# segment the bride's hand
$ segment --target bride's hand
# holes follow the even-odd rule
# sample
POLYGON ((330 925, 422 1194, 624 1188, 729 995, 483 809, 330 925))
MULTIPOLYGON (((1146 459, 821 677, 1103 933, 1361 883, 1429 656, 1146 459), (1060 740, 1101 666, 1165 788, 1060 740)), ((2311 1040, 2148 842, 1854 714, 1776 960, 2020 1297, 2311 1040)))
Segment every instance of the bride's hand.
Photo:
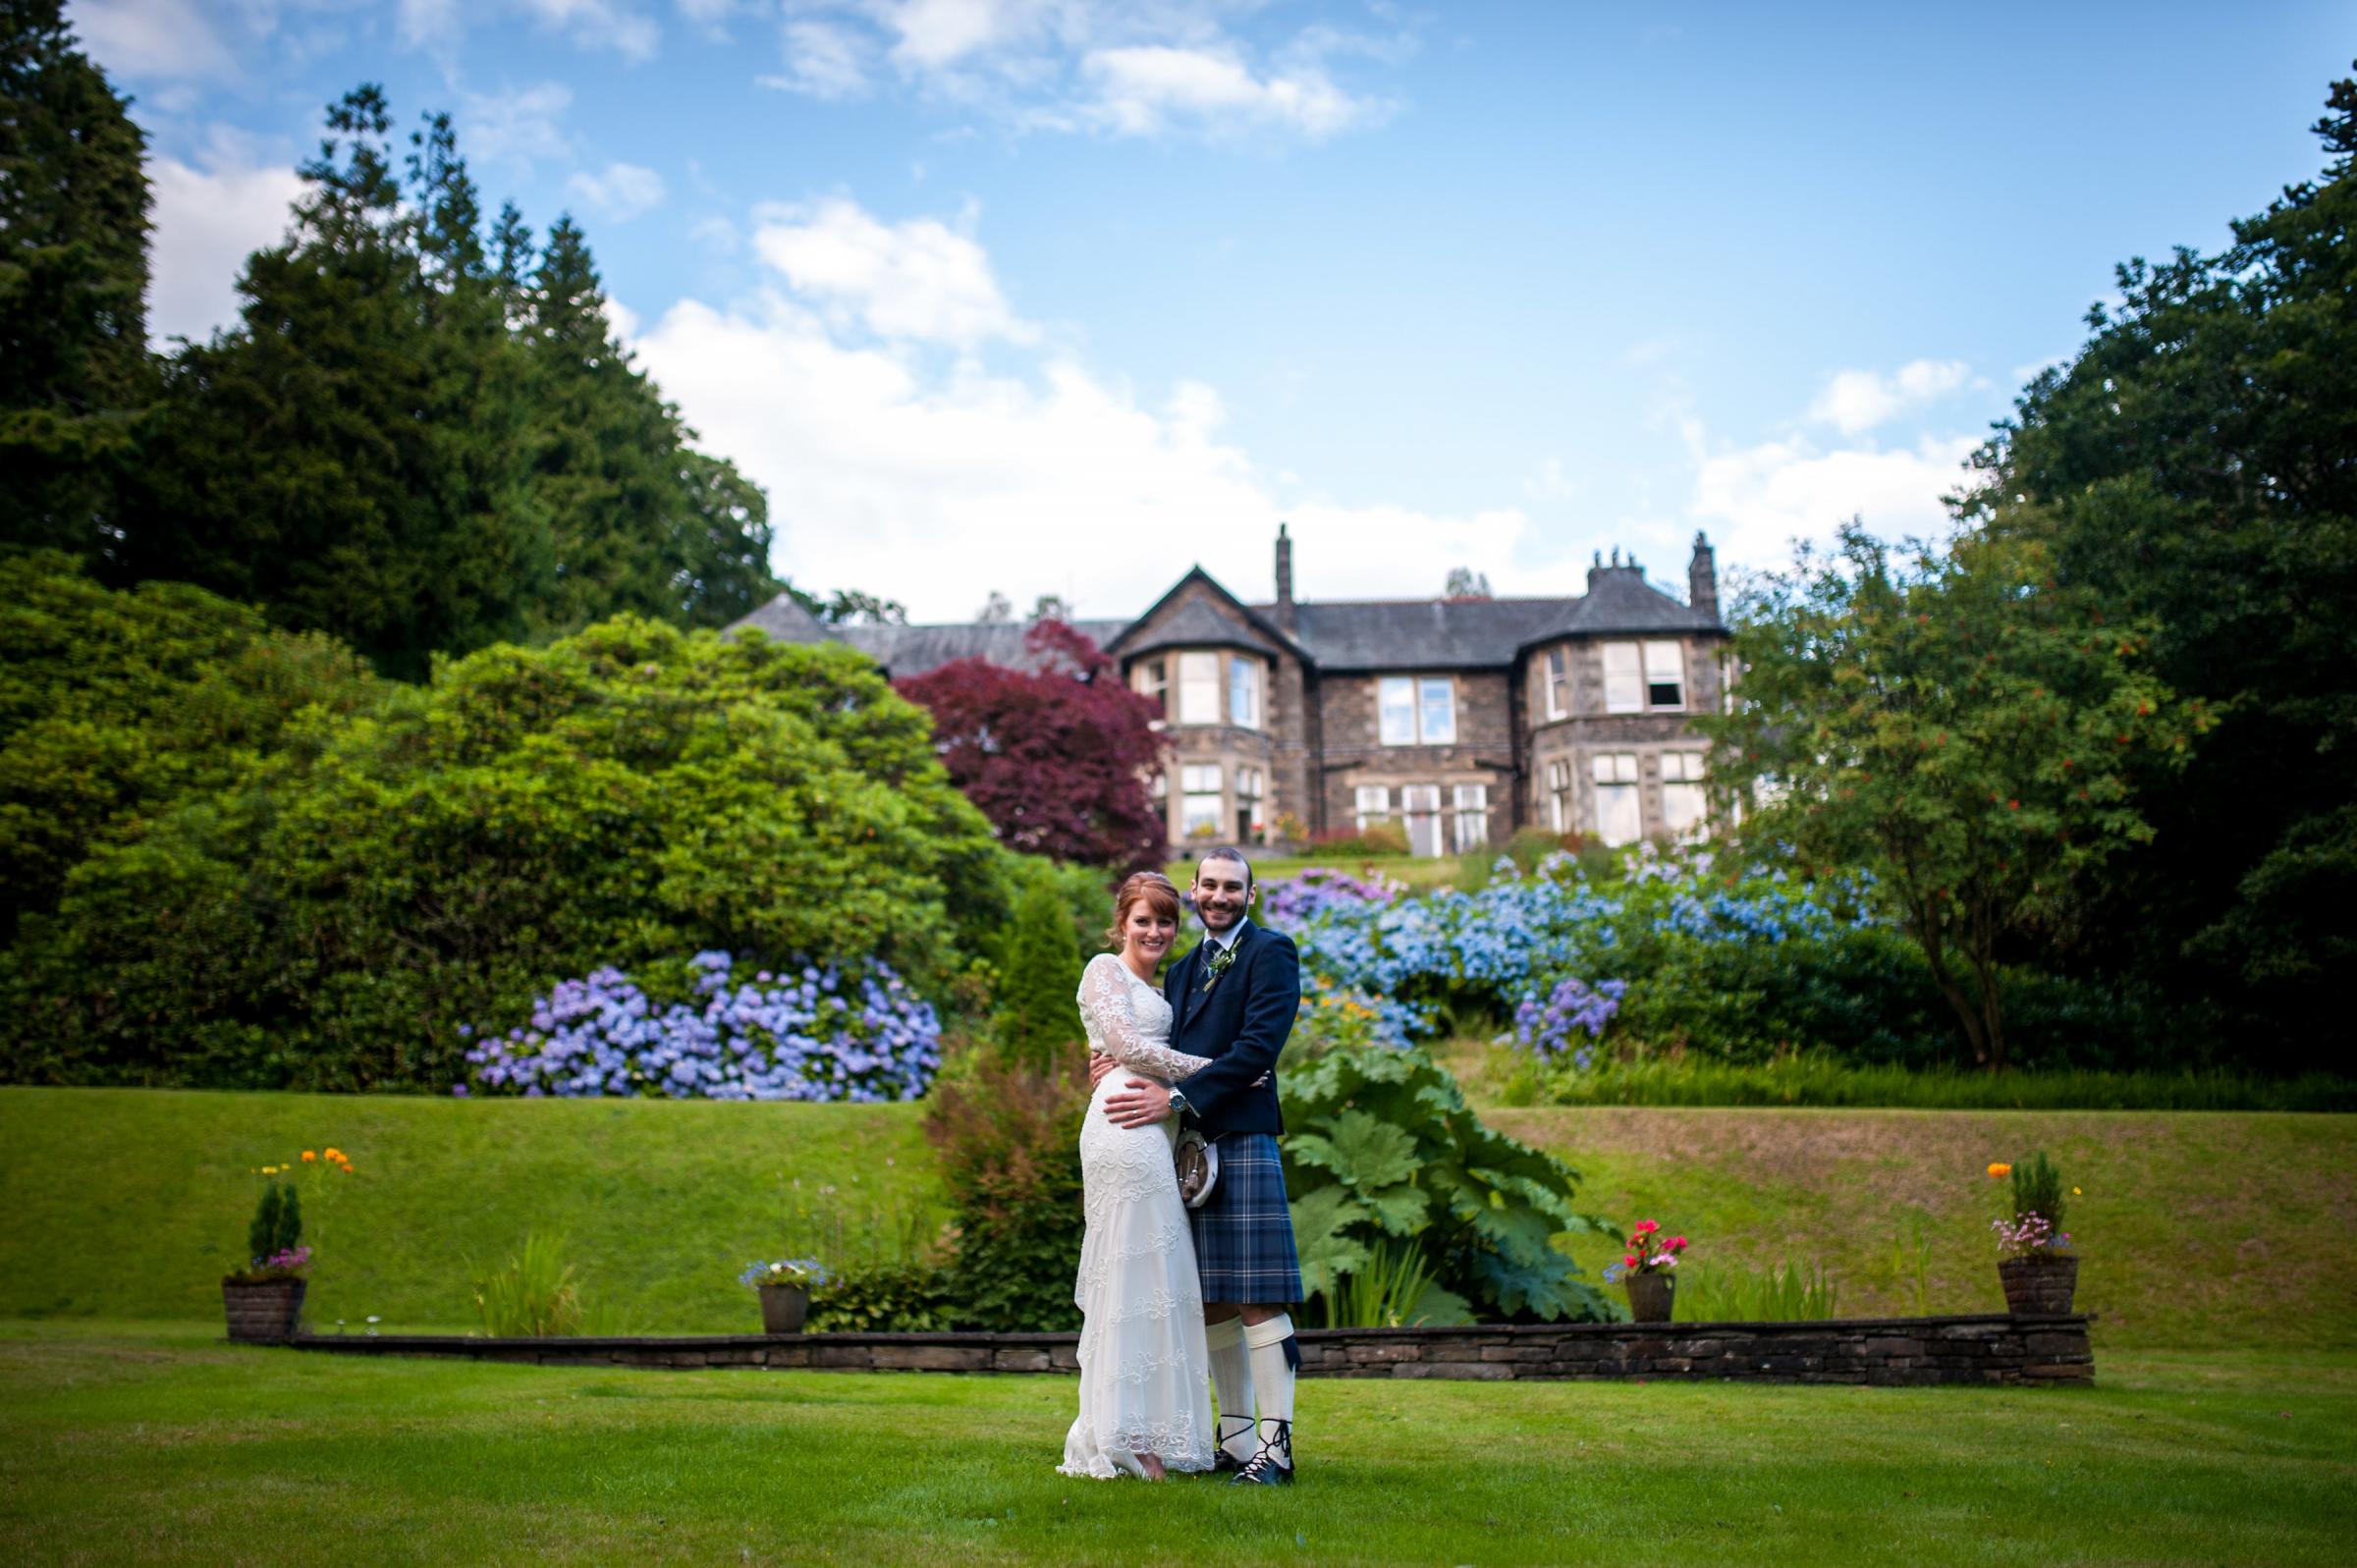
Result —
POLYGON ((1092 1093, 1107 1074, 1114 1070, 1118 1064, 1110 1055, 1091 1051, 1089 1061, 1089 1080, 1092 1093))

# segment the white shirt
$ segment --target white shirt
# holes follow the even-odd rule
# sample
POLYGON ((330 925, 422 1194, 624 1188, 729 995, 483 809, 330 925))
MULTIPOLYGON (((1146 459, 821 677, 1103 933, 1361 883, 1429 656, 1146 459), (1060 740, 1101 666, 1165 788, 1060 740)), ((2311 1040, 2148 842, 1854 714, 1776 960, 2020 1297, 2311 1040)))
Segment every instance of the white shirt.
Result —
POLYGON ((1249 923, 1249 917, 1240 918, 1224 933, 1213 933, 1206 929, 1206 943, 1214 945, 1223 949, 1230 949, 1238 942, 1245 928, 1249 923))

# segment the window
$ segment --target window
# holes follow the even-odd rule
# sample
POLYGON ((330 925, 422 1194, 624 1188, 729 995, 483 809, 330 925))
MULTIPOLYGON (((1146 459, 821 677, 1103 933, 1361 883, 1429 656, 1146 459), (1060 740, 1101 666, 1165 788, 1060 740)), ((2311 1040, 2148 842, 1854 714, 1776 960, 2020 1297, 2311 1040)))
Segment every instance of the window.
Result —
POLYGON ((1684 707, 1682 650, 1675 641, 1648 641, 1643 645, 1646 676, 1646 701, 1649 708, 1655 710, 1676 710, 1684 707))
POLYGON ((1708 815, 1704 782, 1704 755, 1697 752, 1664 752, 1661 759, 1663 828, 1673 837, 1683 838, 1695 835, 1704 827, 1708 815))
POLYGON ((1550 806, 1550 817, 1554 831, 1560 835, 1573 832, 1576 819, 1573 787, 1572 765, 1568 759, 1556 759, 1547 764, 1546 778, 1550 806))
POLYGON ((1261 724, 1262 668, 1257 660, 1234 656, 1230 663, 1229 701, 1229 722, 1242 728, 1259 729, 1261 724))
POLYGON ((1453 681, 1446 676, 1385 676, 1378 681, 1379 731, 1383 745, 1447 744, 1455 740, 1453 681))
POLYGON ((1264 823, 1263 813, 1265 786, 1262 771, 1254 767, 1239 767, 1236 774, 1236 839, 1240 842, 1253 842, 1259 838, 1264 823))
POLYGON ((1638 645, 1634 643, 1605 643, 1602 648, 1604 672, 1605 708, 1608 713, 1632 713, 1642 711, 1644 706, 1638 645))
POLYGON ((1390 796, 1389 785, 1357 785, 1354 796, 1354 805, 1357 829, 1362 833, 1370 827, 1389 820, 1390 814, 1390 796))
POLYGON ((1547 654, 1544 668, 1545 709, 1547 718, 1552 721, 1566 717, 1570 711, 1570 676, 1568 648, 1556 648, 1547 654))
POLYGON ((1489 838, 1489 815, 1486 784, 1458 784, 1453 786, 1453 835, 1455 851, 1461 854, 1485 844, 1489 838))
POLYGON ((1133 688, 1153 702, 1158 717, 1168 719, 1168 666, 1164 659, 1158 657, 1141 661, 1132 672, 1133 688))
POLYGON ((1215 765, 1187 765, 1182 768, 1182 805, 1181 832, 1189 837, 1218 837, 1223 820, 1222 774, 1220 766, 1215 765))
POLYGON ((1213 652, 1189 652, 1178 655, 1178 722, 1183 725, 1217 725, 1220 721, 1220 656, 1213 652))
POLYGON ((1636 757, 1633 753, 1602 753, 1594 755, 1591 763, 1596 801, 1596 832, 1601 842, 1615 846, 1633 843, 1643 836, 1636 757))
POLYGON ((1437 857, 1441 852, 1441 787, 1436 784, 1412 784, 1402 786, 1401 795, 1411 854, 1437 857))

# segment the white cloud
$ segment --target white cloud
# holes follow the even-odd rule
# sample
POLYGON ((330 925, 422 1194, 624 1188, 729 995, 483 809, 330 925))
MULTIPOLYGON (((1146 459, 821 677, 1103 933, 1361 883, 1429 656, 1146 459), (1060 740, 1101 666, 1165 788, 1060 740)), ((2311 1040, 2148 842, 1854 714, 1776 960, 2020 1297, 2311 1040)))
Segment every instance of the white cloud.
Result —
POLYGON ((564 160, 573 150, 560 123, 573 102, 572 90, 560 81, 546 81, 520 90, 504 87, 493 93, 461 92, 456 122, 463 148, 470 159, 527 169, 538 162, 564 160))
POLYGON ((1981 443, 1977 435, 1924 436, 1912 447, 1884 451, 1869 447, 1820 450, 1804 438, 1769 442, 1709 457, 1700 464, 1687 514, 1714 533, 1724 562, 1771 566, 1787 560, 1792 540, 1823 541, 1853 515, 1860 515, 1871 530, 1884 537, 1944 534, 1951 520, 1940 499, 1963 485, 1962 462, 1981 443))
POLYGON ((1963 361, 1917 359, 1889 377, 1870 370, 1844 370, 1835 375, 1811 406, 1809 418, 1831 424, 1844 434, 1854 434, 1878 426, 1904 409, 1926 404, 1973 382, 1970 367, 1963 361))
POLYGON ((653 170, 622 162, 610 163, 602 173, 576 172, 568 183, 568 189, 614 222, 627 222, 660 205, 665 195, 664 183, 653 170))
POLYGON ((943 366, 909 342, 1010 333, 982 247, 939 223, 887 224, 839 199, 787 224, 765 223, 758 250, 774 275, 768 292, 728 307, 685 299, 635 340, 643 363, 711 450, 729 456, 769 491, 781 571, 811 587, 861 586, 902 598, 919 619, 960 620, 994 586, 1021 604, 1046 591, 1069 595, 1085 615, 1136 614, 1196 561, 1247 599, 1268 596, 1275 527, 1289 520, 1307 596, 1398 596, 1441 587, 1403 579, 1401 562, 1441 559, 1505 577, 1535 541, 1529 518, 1512 507, 1443 515, 1396 506, 1360 506, 1316 492, 1280 501, 1244 450, 1223 435, 1225 405, 1213 387, 1182 380, 1155 406, 1059 351, 1038 351, 1010 373, 989 373, 969 358, 943 366), (942 284, 945 271, 989 292, 978 300, 942 284))
POLYGON ((1533 500, 1564 500, 1574 496, 1581 487, 1579 482, 1566 474, 1563 463, 1559 458, 1549 457, 1542 460, 1537 469, 1522 482, 1524 496, 1533 500))
POLYGON ((753 245, 758 256, 795 291, 827 307, 839 323, 855 319, 879 337, 972 347, 986 340, 1035 343, 1039 329, 1015 316, 1002 293, 981 244, 933 218, 887 224, 849 199, 831 198, 807 207, 772 207, 759 212, 753 245))
POLYGON ((69 20, 92 58, 112 74, 141 78, 164 79, 209 76, 228 67, 234 56, 203 8, 192 0, 75 0, 69 20))
POLYGON ((613 0, 506 0, 505 4, 483 2, 463 5, 460 0, 398 0, 397 17, 403 42, 412 47, 449 49, 468 27, 504 11, 523 15, 545 29, 560 32, 577 47, 589 50, 611 50, 633 62, 648 60, 657 52, 661 31, 652 20, 613 0))
POLYGON ((247 163, 228 153, 237 143, 216 136, 208 166, 202 170, 169 157, 155 157, 148 166, 154 200, 148 321, 149 340, 160 348, 173 336, 201 341, 238 319, 237 281, 250 252, 280 243, 289 227, 291 206, 303 187, 293 167, 247 163))
POLYGON ((1318 69, 1305 67, 1287 74, 1257 76, 1231 52, 1151 45, 1096 50, 1082 60, 1082 70, 1094 88, 1089 110, 1105 127, 1123 135, 1151 135, 1183 122, 1218 133, 1278 124, 1317 138, 1383 117, 1388 107, 1344 93, 1318 69))
POLYGON ((782 74, 758 76, 756 84, 836 102, 859 96, 868 90, 867 47, 859 35, 845 27, 818 21, 791 20, 782 30, 786 69, 782 74))

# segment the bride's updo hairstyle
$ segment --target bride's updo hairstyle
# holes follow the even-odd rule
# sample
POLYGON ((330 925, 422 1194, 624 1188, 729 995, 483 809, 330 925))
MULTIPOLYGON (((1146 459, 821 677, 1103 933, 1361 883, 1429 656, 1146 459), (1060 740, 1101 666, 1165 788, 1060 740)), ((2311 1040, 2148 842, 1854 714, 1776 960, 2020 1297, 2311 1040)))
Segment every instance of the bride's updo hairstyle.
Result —
POLYGON ((1125 927, 1133 906, 1142 901, 1157 915, 1178 922, 1180 918, 1180 903, 1177 889, 1167 876, 1155 871, 1141 871, 1127 877, 1117 891, 1113 923, 1106 936, 1113 952, 1121 952, 1125 948, 1125 927))

